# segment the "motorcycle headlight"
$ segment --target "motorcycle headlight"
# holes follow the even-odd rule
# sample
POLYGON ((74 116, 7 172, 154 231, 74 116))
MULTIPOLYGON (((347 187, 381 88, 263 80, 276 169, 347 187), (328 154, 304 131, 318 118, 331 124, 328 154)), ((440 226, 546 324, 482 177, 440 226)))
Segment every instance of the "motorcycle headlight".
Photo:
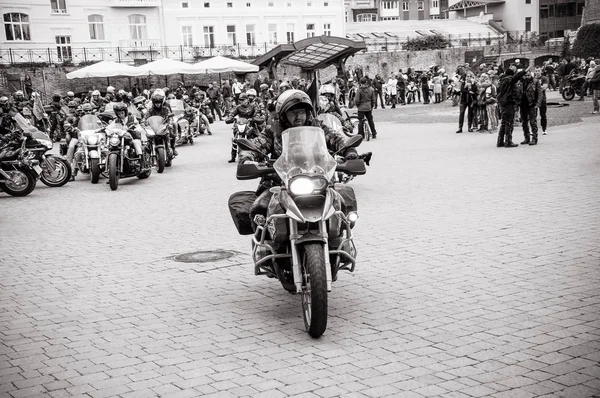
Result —
POLYGON ((119 137, 115 136, 114 136, 110 138, 109 144, 113 146, 116 146, 120 144, 120 141, 119 137))
POLYGON ((97 145, 99 141, 99 139, 98 135, 89 135, 87 138, 87 144, 90 145, 97 145))
POLYGON ((245 131, 246 127, 246 125, 240 124, 241 125, 237 125, 237 128, 240 133, 243 133, 245 131))
POLYGON ((326 185, 326 180, 319 178, 301 177, 297 177, 290 182, 289 187, 290 192, 294 195, 307 195, 312 193, 316 190, 323 189, 326 185))

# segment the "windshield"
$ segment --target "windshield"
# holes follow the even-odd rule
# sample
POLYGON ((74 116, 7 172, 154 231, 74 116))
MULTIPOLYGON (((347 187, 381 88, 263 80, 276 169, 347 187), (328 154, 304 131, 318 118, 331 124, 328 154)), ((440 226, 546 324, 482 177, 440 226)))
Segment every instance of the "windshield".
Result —
POLYGON ((323 114, 318 115, 318 119, 322 121, 325 126, 326 126, 333 131, 340 133, 343 133, 343 127, 341 122, 338 117, 337 117, 332 114, 325 113, 323 114))
POLYGON ((81 131, 91 130, 95 130, 103 126, 100 120, 97 116, 93 115, 83 115, 79 120, 77 128, 81 131))
POLYGON ((185 106, 182 100, 173 99, 168 101, 169 104, 171 108, 173 114, 176 116, 182 115, 185 109, 185 106))
POLYGON ((163 117, 159 116, 150 116, 146 121, 151 130, 155 132, 158 132, 163 125, 164 121, 163 117))
POLYGON ((329 154, 326 144, 324 131, 317 127, 303 126, 305 127, 296 127, 287 129, 282 135, 282 153, 273 166, 286 185, 289 179, 299 174, 316 174, 325 176, 329 181, 333 177, 337 164, 333 157, 329 154))

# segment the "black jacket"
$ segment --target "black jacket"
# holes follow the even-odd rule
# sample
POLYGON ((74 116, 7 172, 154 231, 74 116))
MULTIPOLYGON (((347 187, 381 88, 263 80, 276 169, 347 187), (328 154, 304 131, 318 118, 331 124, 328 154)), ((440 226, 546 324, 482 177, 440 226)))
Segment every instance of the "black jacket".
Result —
POLYGON ((539 107, 541 105, 543 98, 543 92, 539 80, 532 78, 522 80, 523 86, 523 95, 521 99, 521 106, 529 108, 539 107))
POLYGON ((505 74, 501 76, 497 89, 497 97, 499 105, 502 107, 515 104, 515 87, 516 83, 520 81, 526 72, 524 70, 513 75, 505 74))

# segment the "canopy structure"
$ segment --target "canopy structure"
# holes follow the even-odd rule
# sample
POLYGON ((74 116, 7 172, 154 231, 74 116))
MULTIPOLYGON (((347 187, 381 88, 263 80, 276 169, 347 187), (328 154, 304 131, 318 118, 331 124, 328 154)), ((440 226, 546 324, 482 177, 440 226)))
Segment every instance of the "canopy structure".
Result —
POLYGON ((465 10, 470 8, 474 8, 496 4, 500 4, 506 2, 503 0, 462 0, 449 7, 446 11, 452 11, 465 10))
POLYGON ((192 65, 187 63, 174 60, 168 58, 164 58, 145 64, 144 64, 135 68, 139 73, 135 76, 152 75, 160 75, 183 74, 194 74, 199 72, 193 70, 192 65))
POLYGON ((300 67, 304 70, 309 71, 313 71, 324 68, 331 65, 335 65, 340 75, 343 73, 345 61, 350 56, 367 48, 365 42, 360 42, 340 37, 330 36, 321 36, 317 37, 311 37, 292 44, 286 44, 278 46, 252 63, 258 66, 270 68, 269 72, 274 76, 274 70, 279 62, 300 67))
POLYGON ((213 73, 234 72, 241 73, 258 72, 260 68, 256 65, 233 59, 221 56, 216 56, 203 61, 202 61, 192 65, 192 69, 197 73, 213 73))
POLYGON ((135 67, 108 60, 106 61, 102 61, 97 63, 74 71, 66 74, 67 79, 102 77, 125 76, 139 76, 139 70, 135 67))

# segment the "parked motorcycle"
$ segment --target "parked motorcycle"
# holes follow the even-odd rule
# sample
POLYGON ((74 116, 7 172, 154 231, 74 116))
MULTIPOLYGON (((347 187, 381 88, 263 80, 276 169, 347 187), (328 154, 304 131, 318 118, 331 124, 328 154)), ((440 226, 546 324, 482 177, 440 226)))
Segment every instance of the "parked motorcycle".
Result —
POLYGON ((166 120, 159 116, 151 116, 146 121, 147 124, 146 133, 152 166, 156 167, 158 173, 163 173, 165 166, 170 167, 173 159, 171 152, 167 150, 169 143, 169 134, 168 127, 170 118, 166 120))
POLYGON ((106 134, 104 130, 104 125, 98 117, 90 114, 91 115, 83 115, 78 122, 79 135, 78 136, 78 146, 74 156, 76 166, 79 171, 85 174, 91 174, 91 183, 94 184, 98 183, 100 176, 106 169, 108 151, 106 147, 106 134))
MULTIPOLYGON (((320 337, 327 327, 328 294, 339 270, 354 271, 357 251, 353 241, 352 228, 358 217, 354 194, 350 187, 332 183, 336 170, 352 174, 365 174, 366 170, 362 160, 351 160, 339 165, 328 152, 323 131, 315 127, 294 127, 286 130, 282 136, 282 155, 272 164, 263 153, 266 163, 260 164, 251 163, 238 165, 236 178, 243 180, 276 175, 274 180, 279 179, 281 185, 271 188, 273 196, 268 207, 266 218, 257 214, 254 219, 256 227, 252 241, 252 255, 255 266, 255 274, 278 279, 284 288, 291 293, 299 294, 301 298, 305 328, 312 337, 320 337)), ((239 139, 238 143, 242 148, 260 153, 259 149, 246 139, 239 139)), ((348 139, 344 149, 361 142, 360 136, 348 139)), ((235 193, 230 200, 230 208, 235 197, 235 193)))
POLYGON ((126 145, 126 141, 132 140, 132 136, 123 125, 111 123, 106 129, 108 140, 108 149, 109 151, 107 163, 110 189, 114 191, 118 188, 120 178, 124 178, 136 176, 140 179, 147 179, 151 174, 151 160, 147 148, 143 148, 141 158, 137 156, 134 148, 130 145, 126 145))
POLYGON ((575 96, 582 97, 583 85, 586 79, 585 75, 577 74, 572 74, 567 77, 567 81, 564 88, 563 87, 562 96, 564 100, 568 101, 572 100, 575 96))
POLYGON ((70 164, 63 156, 55 154, 47 154, 53 147, 53 143, 48 134, 31 125, 29 120, 18 112, 13 118, 20 130, 26 133, 27 138, 25 143, 25 147, 42 168, 40 175, 40 180, 46 185, 50 187, 60 187, 66 184, 70 180, 72 172, 70 164))
POLYGON ((31 193, 35 188, 37 180, 43 171, 37 159, 35 159, 35 154, 26 149, 26 142, 30 137, 30 133, 24 132, 19 148, 10 149, 4 148, 0 153, 0 190, 1 190, 12 196, 25 196, 31 193))
POLYGON ((185 105, 183 100, 172 99, 168 100, 173 116, 174 123, 177 129, 176 134, 176 144, 184 144, 188 143, 192 146, 194 143, 193 138, 191 133, 189 124, 188 120, 184 118, 185 109, 185 105))

